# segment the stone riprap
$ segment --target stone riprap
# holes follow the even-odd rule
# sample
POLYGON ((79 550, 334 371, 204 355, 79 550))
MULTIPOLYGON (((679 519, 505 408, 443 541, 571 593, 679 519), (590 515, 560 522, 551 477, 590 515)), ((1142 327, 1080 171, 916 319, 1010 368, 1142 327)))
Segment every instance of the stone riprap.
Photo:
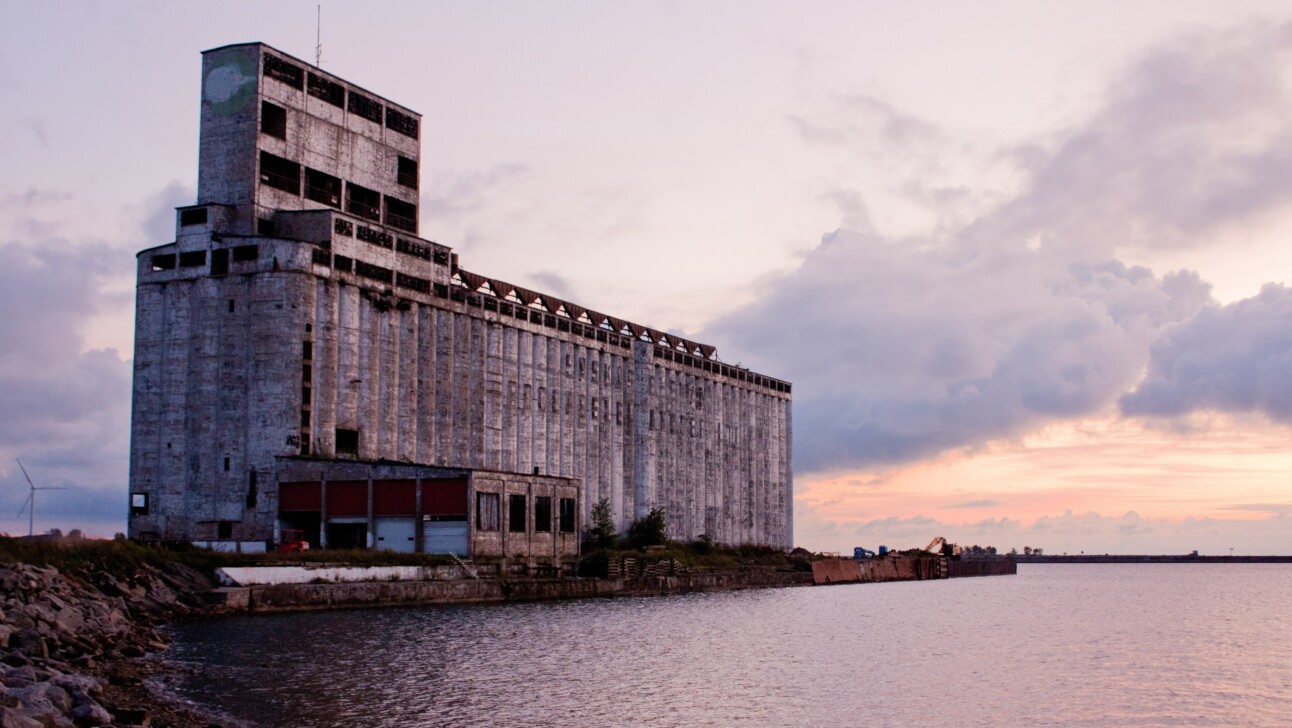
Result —
POLYGON ((165 648, 168 642, 158 628, 176 616, 197 610, 196 595, 209 585, 197 573, 176 565, 170 573, 144 566, 127 579, 93 567, 70 578, 54 567, 15 563, 0 564, 0 722, 2 728, 36 728, 58 726, 145 725, 150 722, 150 710, 129 698, 130 690, 116 690, 123 683, 134 682, 138 693, 145 693, 137 677, 123 677, 116 664, 165 648))

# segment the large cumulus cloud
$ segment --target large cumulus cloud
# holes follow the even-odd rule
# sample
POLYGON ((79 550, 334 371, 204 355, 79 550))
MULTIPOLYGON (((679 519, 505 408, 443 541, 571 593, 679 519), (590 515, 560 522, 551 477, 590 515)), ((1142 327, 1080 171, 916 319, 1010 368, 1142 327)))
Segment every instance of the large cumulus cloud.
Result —
POLYGON ((1123 411, 1131 415, 1174 417, 1198 411, 1259 412, 1281 422, 1292 425, 1292 289, 1270 283, 1256 296, 1224 307, 1209 307, 1190 320, 1168 328, 1153 345, 1148 375, 1136 390, 1120 398, 1123 411))
POLYGON ((1292 177, 1282 172, 1292 160, 1292 137, 1284 123, 1292 105, 1285 69, 1292 58, 1292 30, 1282 25, 1198 37, 1146 54, 1115 81, 1101 110, 1054 142, 1012 151, 1027 173, 1016 195, 956 231, 913 240, 886 237, 862 225, 826 233, 795 271, 763 281, 755 302, 716 321, 704 332, 727 356, 795 382, 795 468, 802 473, 894 465, 1027 432, 1047 422, 1108 411, 1120 400, 1128 413, 1178 414, 1192 408, 1260 409, 1285 419, 1292 410, 1287 345, 1270 342, 1274 332, 1292 331, 1282 289, 1269 289, 1250 303, 1216 310, 1207 283, 1189 270, 1160 274, 1119 261, 1124 252, 1207 246, 1218 231, 1238 229, 1291 206, 1292 177), (1229 358, 1207 347, 1223 340, 1233 352, 1229 358), (1149 379, 1129 397, 1145 373, 1156 340, 1149 379), (1227 326, 1229 337, 1211 339, 1227 326))

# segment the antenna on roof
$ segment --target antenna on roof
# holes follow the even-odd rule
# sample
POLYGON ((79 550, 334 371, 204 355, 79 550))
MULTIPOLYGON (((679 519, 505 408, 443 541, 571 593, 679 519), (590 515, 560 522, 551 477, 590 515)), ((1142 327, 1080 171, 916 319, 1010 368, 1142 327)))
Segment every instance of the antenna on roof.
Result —
POLYGON ((316 8, 316 68, 321 68, 321 63, 321 3, 316 8))

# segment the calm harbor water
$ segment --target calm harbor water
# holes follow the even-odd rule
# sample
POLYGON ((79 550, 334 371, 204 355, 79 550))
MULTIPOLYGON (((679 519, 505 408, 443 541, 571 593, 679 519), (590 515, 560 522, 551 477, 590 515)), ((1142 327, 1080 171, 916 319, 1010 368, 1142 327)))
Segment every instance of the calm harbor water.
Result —
POLYGON ((1018 576, 552 603, 391 609, 231 618, 184 625, 177 630, 170 689, 241 724, 258 726, 1292 726, 1292 565, 1118 564, 1114 565, 1021 565, 1018 576))

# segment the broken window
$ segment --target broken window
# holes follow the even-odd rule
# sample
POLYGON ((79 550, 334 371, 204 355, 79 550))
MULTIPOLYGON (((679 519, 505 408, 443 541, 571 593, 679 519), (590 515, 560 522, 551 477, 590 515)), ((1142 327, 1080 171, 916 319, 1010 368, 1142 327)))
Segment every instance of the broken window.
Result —
POLYGON ((561 498, 559 504, 559 528, 561 533, 573 533, 575 530, 575 510, 576 502, 574 498, 561 498))
MULTIPOLYGON (((339 178, 307 167, 305 171, 305 197, 310 200, 322 203, 340 209, 341 205, 342 182, 339 178)), ((337 222, 344 222, 342 219, 337 222)))
POLYGON ((423 293, 429 293, 431 285, 429 280, 401 273, 396 273, 396 285, 400 287, 423 293))
POLYGON ((340 255, 335 255, 333 261, 334 268, 339 271, 350 272, 352 271, 352 259, 348 257, 340 255))
POLYGON ((537 532, 550 532, 552 527, 552 508, 551 497, 547 496, 535 496, 534 530, 537 532))
POLYGON ((386 127, 411 138, 417 139, 419 134, 419 122, 417 118, 403 113, 393 108, 387 108, 385 115, 385 123, 386 127))
POLYGON ((261 131, 267 135, 286 140, 287 134, 287 109, 267 101, 262 101, 261 116, 261 131))
POLYGON ((172 270, 176 268, 176 256, 173 254, 165 254, 163 255, 154 255, 151 259, 151 266, 153 271, 172 270))
POLYGON ((482 531, 499 531, 499 494, 493 493, 477 493, 476 514, 476 529, 482 531))
POLYGON ((179 256, 179 267, 197 267, 206 265, 206 250, 200 250, 198 251, 182 252, 179 256))
POLYGON ((348 110, 352 113, 381 125, 383 115, 383 107, 381 103, 366 96, 350 91, 348 101, 348 110))
POLYGON ((274 55, 264 54, 264 75, 282 82, 299 90, 303 88, 304 73, 303 69, 274 55))
POLYGON ((345 108, 345 88, 341 85, 314 73, 310 72, 307 79, 308 83, 307 93, 339 108, 345 108))
POLYGON ((260 178, 262 183, 268 186, 298 195, 300 194, 300 165, 291 161, 261 150, 260 157, 260 178))
POLYGON ((513 494, 509 496, 509 521, 508 530, 511 532, 520 532, 522 533, 526 531, 526 495, 513 494))
POLYGON ((222 276, 228 274, 229 252, 227 249, 216 249, 211 252, 210 271, 212 276, 222 276))
POLYGON ((180 226, 193 226, 206 224, 208 220, 208 212, 206 207, 197 208, 181 210, 180 215, 180 226))
POLYGON ((353 224, 349 221, 339 217, 335 219, 334 226, 334 232, 339 235, 350 236, 354 235, 353 224))
POLYGON ((398 156, 397 182, 401 185, 416 189, 418 188, 418 161, 402 156, 398 156))
POLYGON ((259 259, 259 254, 258 245, 245 245, 232 248, 232 258, 234 262, 245 262, 259 259))
POLYGON ((390 196, 385 196, 386 212, 386 224, 413 233, 417 233, 417 206, 390 196))
POLYGON ((338 455, 345 454, 358 456, 358 448, 359 434, 358 430, 338 428, 335 429, 336 446, 336 452, 338 455))
POLYGON ((380 211, 381 197, 378 192, 350 183, 346 183, 346 211, 371 220, 380 221, 380 211))

